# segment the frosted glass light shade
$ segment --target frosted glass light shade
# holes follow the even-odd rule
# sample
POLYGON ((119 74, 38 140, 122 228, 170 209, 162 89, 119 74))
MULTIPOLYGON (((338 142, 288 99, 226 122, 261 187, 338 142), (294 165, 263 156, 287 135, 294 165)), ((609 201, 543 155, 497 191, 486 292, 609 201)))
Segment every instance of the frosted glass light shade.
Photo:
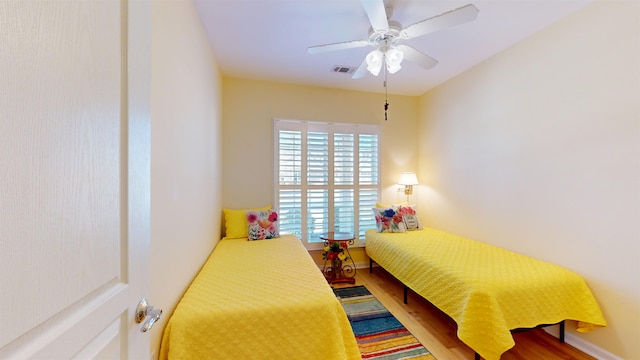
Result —
POLYGON ((379 50, 374 50, 369 53, 365 58, 367 65, 367 70, 373 75, 377 77, 381 69, 384 57, 384 54, 379 50))
POLYGON ((385 52, 378 49, 372 51, 366 56, 365 60, 367 64, 367 69, 373 76, 378 76, 382 67, 383 63, 386 63, 386 68, 392 75, 401 69, 401 65, 404 55, 402 51, 392 47, 385 47, 385 52))
POLYGON ((399 50, 394 48, 390 48, 385 54, 385 59, 387 66, 387 70, 392 74, 396 73, 397 71, 401 69, 401 63, 403 59, 403 52, 399 50))

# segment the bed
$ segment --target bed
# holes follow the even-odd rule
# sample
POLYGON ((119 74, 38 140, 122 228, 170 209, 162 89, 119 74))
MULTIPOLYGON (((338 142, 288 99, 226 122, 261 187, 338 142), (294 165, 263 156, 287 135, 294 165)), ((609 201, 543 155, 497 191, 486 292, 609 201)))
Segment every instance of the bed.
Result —
POLYGON ((345 312, 318 268, 300 241, 294 235, 284 235, 273 239, 256 241, 248 241, 246 237, 220 240, 216 247, 178 304, 165 329, 160 350, 160 359, 361 359, 358 347, 345 312))
POLYGON ((430 302, 452 318, 458 324, 457 337, 477 353, 487 360, 499 359, 503 353, 515 345, 511 332, 516 329, 531 328, 541 325, 561 323, 565 320, 575 320, 577 332, 586 332, 606 324, 600 309, 585 281, 577 274, 559 266, 487 244, 429 228, 396 233, 380 232, 375 229, 366 231, 366 253, 370 258, 409 288, 430 302))

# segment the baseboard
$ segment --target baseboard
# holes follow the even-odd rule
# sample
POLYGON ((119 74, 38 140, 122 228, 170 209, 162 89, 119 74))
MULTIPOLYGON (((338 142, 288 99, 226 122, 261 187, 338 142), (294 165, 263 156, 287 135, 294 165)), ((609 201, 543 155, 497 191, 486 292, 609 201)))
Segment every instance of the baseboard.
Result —
MULTIPOLYGON (((356 264, 355 262, 356 269, 368 269, 369 267, 369 263, 367 262, 357 262, 356 264)), ((375 264, 372 266, 376 267, 379 265, 375 264)))
MULTIPOLYGON (((625 360, 595 345, 572 333, 565 331, 565 342, 574 347, 589 355, 602 360, 625 360)), ((558 333, 557 326, 550 327, 544 328, 545 331, 555 337, 558 337, 558 333)))

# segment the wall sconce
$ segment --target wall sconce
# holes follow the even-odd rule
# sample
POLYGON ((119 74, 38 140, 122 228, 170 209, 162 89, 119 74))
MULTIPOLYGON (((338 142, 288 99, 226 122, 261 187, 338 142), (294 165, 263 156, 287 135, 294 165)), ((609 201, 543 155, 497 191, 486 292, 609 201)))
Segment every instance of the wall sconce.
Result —
POLYGON ((415 173, 411 172, 403 172, 398 182, 399 185, 404 185, 405 187, 404 193, 407 195, 407 200, 412 191, 413 185, 419 185, 418 180, 415 173))

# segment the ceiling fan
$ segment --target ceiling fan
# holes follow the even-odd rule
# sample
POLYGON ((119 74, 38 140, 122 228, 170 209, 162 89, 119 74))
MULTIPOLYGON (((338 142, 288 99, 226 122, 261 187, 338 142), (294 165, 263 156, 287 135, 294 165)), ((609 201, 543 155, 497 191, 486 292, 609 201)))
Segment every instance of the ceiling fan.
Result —
POLYGON ((429 69, 437 65, 438 61, 408 45, 402 43, 402 41, 434 32, 449 27, 475 20, 479 11, 472 3, 413 24, 403 28, 401 24, 390 19, 393 10, 391 6, 385 7, 384 0, 361 0, 362 5, 369 19, 371 26, 368 39, 359 40, 312 46, 307 49, 309 54, 315 54, 332 51, 371 46, 376 48, 368 54, 351 78, 356 79, 363 77, 367 70, 376 77, 385 63, 388 73, 395 73, 400 69, 402 60, 407 59, 425 69, 429 69))

